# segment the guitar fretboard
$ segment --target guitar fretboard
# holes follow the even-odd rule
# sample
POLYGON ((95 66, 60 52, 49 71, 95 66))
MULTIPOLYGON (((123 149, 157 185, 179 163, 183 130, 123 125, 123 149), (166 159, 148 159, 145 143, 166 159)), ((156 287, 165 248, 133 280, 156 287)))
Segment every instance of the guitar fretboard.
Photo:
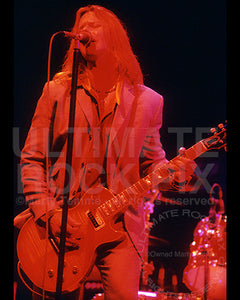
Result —
MULTIPOLYGON (((179 155, 173 159, 169 162, 164 164, 158 168, 148 175, 141 179, 131 186, 127 188, 119 194, 100 205, 97 210, 103 211, 103 213, 107 216, 113 215, 117 213, 125 211, 131 203, 137 204, 138 198, 152 188, 156 187, 160 183, 167 179, 168 175, 169 174, 167 170, 170 163, 177 159, 181 159, 181 155, 179 155)), ((196 144, 185 151, 184 154, 185 157, 193 160, 208 150, 203 141, 201 141, 196 144)))

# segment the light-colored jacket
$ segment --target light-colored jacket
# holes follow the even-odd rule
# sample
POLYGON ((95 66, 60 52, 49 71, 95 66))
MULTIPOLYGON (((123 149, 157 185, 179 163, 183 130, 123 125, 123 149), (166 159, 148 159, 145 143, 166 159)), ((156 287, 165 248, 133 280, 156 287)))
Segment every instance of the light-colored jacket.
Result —
MULTIPOLYGON (((74 134, 72 166, 66 166, 66 146, 70 99, 70 93, 63 84, 51 81, 49 87, 49 92, 46 84, 38 102, 32 122, 21 156, 21 172, 24 194, 35 219, 41 217, 45 212, 59 207, 59 201, 63 192, 65 169, 68 173, 71 167, 70 200, 80 188, 85 192, 86 187, 79 187, 84 166, 88 161, 88 149, 94 141, 94 137, 98 129, 93 127, 93 116, 90 103, 90 98, 83 89, 78 89, 77 93, 74 134), (49 156, 49 171, 46 173, 46 156, 49 156), (45 177, 49 174, 49 184, 45 177)), ((162 124, 163 97, 146 86, 140 86, 140 92, 138 96, 134 96, 132 87, 124 83, 121 91, 120 102, 116 109, 110 133, 107 157, 107 186, 115 195, 134 183, 153 169, 155 165, 166 162, 165 153, 161 146, 159 130, 162 124)), ((144 230, 144 221, 143 202, 136 207, 130 206, 124 215, 126 228, 140 254, 143 250, 144 230)), ((117 97, 113 91, 108 97, 117 97)))

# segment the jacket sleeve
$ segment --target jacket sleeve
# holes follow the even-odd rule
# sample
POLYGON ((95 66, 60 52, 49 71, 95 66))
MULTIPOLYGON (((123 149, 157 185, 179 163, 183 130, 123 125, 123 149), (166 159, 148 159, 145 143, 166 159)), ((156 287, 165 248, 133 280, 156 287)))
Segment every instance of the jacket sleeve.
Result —
POLYGON ((26 139, 24 147, 21 153, 21 177, 23 185, 23 191, 27 202, 33 214, 35 221, 47 212, 59 207, 51 195, 48 189, 47 179, 46 160, 48 154, 49 136, 52 116, 53 114, 53 102, 51 99, 50 87, 48 87, 46 83, 43 92, 38 102, 32 121, 31 126, 26 139))

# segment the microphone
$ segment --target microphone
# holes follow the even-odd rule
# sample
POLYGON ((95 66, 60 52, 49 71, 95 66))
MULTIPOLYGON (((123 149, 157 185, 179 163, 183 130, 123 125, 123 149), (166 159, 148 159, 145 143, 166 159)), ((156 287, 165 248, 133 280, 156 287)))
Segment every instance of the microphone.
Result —
POLYGON ((83 31, 77 34, 71 33, 73 32, 64 31, 63 32, 65 36, 66 37, 77 40, 79 40, 82 44, 86 44, 90 42, 91 40, 91 34, 89 32, 85 31, 83 31))

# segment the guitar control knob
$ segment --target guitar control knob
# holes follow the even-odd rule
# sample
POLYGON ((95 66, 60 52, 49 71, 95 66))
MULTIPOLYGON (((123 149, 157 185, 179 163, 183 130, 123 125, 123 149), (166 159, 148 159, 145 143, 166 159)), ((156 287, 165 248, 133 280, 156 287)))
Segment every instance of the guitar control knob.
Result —
POLYGON ((77 266, 73 266, 72 271, 73 274, 77 274, 78 272, 78 267, 77 266))
POLYGON ((48 270, 48 277, 51 278, 54 276, 54 272, 53 269, 49 269, 51 270, 48 270))

